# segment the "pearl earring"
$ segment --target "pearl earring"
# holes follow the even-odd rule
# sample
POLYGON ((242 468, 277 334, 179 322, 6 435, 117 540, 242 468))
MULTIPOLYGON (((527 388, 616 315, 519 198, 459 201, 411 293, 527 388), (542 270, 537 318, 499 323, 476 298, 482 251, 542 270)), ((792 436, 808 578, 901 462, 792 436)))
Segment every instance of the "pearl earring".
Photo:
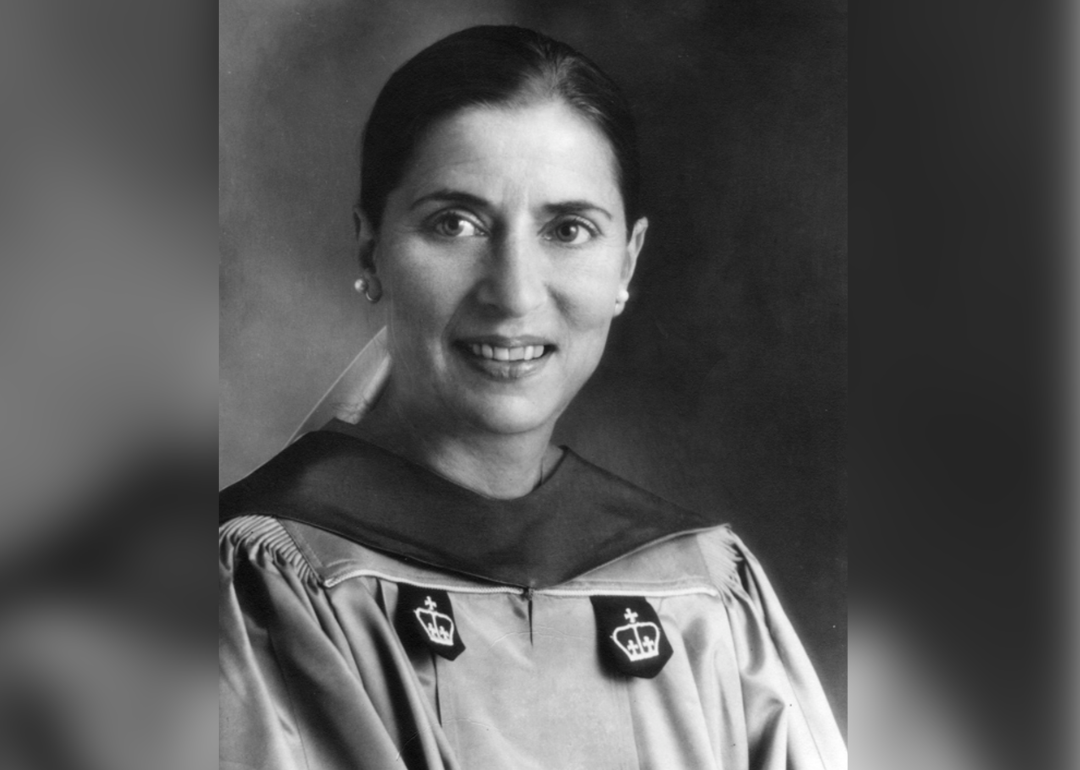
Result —
POLYGON ((630 297, 628 290, 624 289, 619 291, 618 296, 617 294, 616 304, 620 306, 626 304, 630 297))
POLYGON ((373 304, 377 303, 381 299, 382 293, 382 289, 381 284, 377 278, 373 276, 369 278, 360 278, 355 281, 354 286, 357 292, 363 294, 368 301, 373 304))

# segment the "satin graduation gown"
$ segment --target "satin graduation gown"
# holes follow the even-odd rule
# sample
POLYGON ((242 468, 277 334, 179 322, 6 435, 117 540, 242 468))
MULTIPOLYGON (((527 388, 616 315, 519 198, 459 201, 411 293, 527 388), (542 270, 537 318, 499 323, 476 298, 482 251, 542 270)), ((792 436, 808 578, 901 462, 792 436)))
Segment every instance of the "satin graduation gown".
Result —
POLYGON ((569 450, 551 478, 525 498, 492 501, 394 455, 339 431, 309 433, 257 472, 222 493, 220 540, 220 767, 236 769, 587 770, 650 768, 657 770, 838 770, 846 766, 846 750, 816 675, 757 560, 734 534, 597 468, 569 450))

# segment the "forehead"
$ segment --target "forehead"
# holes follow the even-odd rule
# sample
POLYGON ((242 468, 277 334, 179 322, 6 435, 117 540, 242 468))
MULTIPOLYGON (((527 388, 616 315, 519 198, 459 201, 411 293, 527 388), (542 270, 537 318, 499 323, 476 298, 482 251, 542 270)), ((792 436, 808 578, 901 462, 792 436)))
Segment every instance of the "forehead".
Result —
POLYGON ((402 182, 401 191, 410 197, 422 195, 440 188, 459 190, 484 197, 523 194, 548 201, 585 199, 611 206, 621 206, 614 155, 607 139, 599 129, 562 102, 549 101, 520 107, 473 107, 459 112, 435 124, 422 141, 402 182))

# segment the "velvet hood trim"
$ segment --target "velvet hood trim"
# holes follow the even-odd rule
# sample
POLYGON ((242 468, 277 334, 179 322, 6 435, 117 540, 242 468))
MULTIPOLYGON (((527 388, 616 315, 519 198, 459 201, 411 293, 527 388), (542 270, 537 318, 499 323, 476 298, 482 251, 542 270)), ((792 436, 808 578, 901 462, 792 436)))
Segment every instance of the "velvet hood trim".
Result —
POLYGON ((560 465, 542 485, 524 497, 508 500, 491 499, 459 486, 420 466, 358 438, 331 429, 306 434, 252 474, 224 490, 218 499, 221 524, 244 515, 264 515, 308 524, 406 560, 498 584, 537 589, 558 585, 661 540, 715 527, 716 523, 664 500, 596 466, 567 449, 560 465))

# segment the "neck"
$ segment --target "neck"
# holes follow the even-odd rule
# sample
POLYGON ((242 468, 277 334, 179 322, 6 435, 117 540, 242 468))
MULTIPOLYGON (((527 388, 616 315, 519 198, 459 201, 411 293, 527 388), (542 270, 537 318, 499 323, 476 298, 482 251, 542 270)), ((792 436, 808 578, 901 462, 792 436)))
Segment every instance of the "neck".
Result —
POLYGON ((429 420, 410 419, 408 415, 381 399, 374 409, 354 430, 358 436, 425 467, 461 486, 492 498, 509 499, 524 496, 534 489, 556 466, 561 456, 561 450, 550 445, 551 427, 525 433, 504 435, 478 431, 466 432, 441 430, 429 420))

